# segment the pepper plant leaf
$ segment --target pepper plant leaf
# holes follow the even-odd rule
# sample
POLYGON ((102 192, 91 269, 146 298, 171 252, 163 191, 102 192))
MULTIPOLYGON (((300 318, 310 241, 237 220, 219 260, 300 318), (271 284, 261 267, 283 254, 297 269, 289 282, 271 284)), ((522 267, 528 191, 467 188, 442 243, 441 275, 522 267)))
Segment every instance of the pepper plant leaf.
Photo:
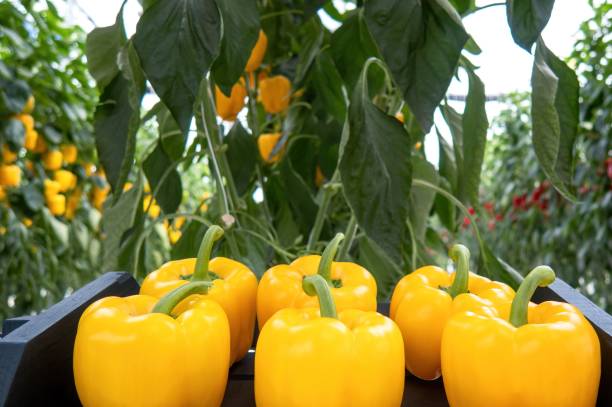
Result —
POLYGON ((574 72, 548 49, 542 40, 538 40, 532 74, 532 101, 533 143, 535 152, 542 169, 556 189, 568 199, 574 200, 575 196, 572 185, 573 171, 573 150, 578 128, 579 112, 579 86, 577 78, 574 72))
POLYGON ((410 198, 411 176, 411 166, 409 158, 411 153, 411 139, 401 122, 383 112, 370 101, 368 89, 367 72, 372 62, 381 62, 375 59, 369 59, 364 68, 351 96, 347 125, 343 135, 339 165, 344 194, 348 203, 356 217, 359 227, 385 251, 394 262, 400 263, 407 236, 406 222, 410 198))
POLYGON ((375 42, 391 72, 393 78, 400 89, 406 102, 424 131, 428 132, 433 123, 433 114, 446 92, 456 69, 460 54, 469 37, 464 28, 457 12, 446 0, 421 1, 417 0, 370 0, 365 3, 365 20, 375 42))
POLYGON ((554 4, 554 0, 506 0, 506 13, 512 36, 516 44, 517 44, 529 52, 548 22, 551 15, 554 4))
POLYGON ((172 113, 183 133, 187 134, 193 114, 193 106, 196 99, 200 83, 220 51, 221 33, 221 19, 217 5, 214 0, 193 1, 189 0, 158 0, 148 7, 139 20, 134 38, 134 43, 147 78, 160 98, 172 113))

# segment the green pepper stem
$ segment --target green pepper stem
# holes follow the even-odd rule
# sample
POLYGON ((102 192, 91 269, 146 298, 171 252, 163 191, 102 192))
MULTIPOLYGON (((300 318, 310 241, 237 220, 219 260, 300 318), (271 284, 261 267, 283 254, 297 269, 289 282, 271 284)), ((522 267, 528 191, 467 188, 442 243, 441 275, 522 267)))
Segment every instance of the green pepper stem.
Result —
POLYGON ((195 294, 206 294, 213 283, 209 281, 195 281, 181 286, 171 291, 164 296, 157 302, 152 311, 152 313, 162 313, 167 315, 171 315, 172 310, 183 300, 189 296, 195 294))
POLYGON ((214 243, 222 237, 224 233, 223 229, 216 225, 211 225, 206 232, 199 249, 195 266, 191 279, 192 282, 201 281, 210 281, 208 268, 211 254, 214 243))
POLYGON ((316 274, 304 277, 302 284, 305 293, 310 296, 317 296, 319 301, 320 311, 320 317, 337 318, 336 308, 329 285, 321 275, 316 274))
POLYGON ((340 244, 344 238, 344 234, 338 233, 329 243, 324 250, 322 254, 318 269, 318 275, 324 278, 325 282, 331 283, 331 267, 335 256, 340 244))
POLYGON ((555 272, 548 266, 539 266, 535 268, 528 274, 520 285, 518 290, 512 302, 509 321, 513 325, 517 328, 528 323, 528 305, 537 287, 545 287, 551 284, 555 279, 555 272))
POLYGON ((459 244, 454 244, 450 250, 449 255, 456 265, 456 268, 454 280, 448 291, 449 295, 453 298, 468 291, 469 269, 470 262, 469 264, 470 252, 466 246, 459 244))

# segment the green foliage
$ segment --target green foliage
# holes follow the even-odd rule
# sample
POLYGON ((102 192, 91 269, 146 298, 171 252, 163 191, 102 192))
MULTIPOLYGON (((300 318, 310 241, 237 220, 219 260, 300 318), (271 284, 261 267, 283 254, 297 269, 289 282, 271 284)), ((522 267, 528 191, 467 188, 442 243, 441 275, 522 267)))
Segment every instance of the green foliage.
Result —
POLYGON ((96 93, 84 59, 85 34, 78 28, 66 26, 52 3, 42 1, 0 2, 0 150, 8 149, 17 154, 15 164, 21 174, 21 183, 15 187, 3 187, 6 198, 0 198, 0 320, 8 316, 21 315, 41 310, 58 301, 75 289, 93 279, 100 270, 100 236, 98 230, 100 215, 84 197, 97 181, 86 174, 86 166, 94 162, 95 153, 91 122, 96 98, 96 93), (46 170, 43 164, 43 153, 48 149, 57 149, 67 145, 76 145, 78 152, 78 160, 63 163, 63 169, 76 175, 76 188, 64 194, 69 210, 62 215, 53 216, 47 207, 43 183, 54 175, 54 171, 46 170), (27 101, 32 96, 36 99, 32 114, 33 129, 26 129, 27 115, 14 116, 23 111, 27 101), (26 145, 26 138, 37 134, 38 147, 26 145))

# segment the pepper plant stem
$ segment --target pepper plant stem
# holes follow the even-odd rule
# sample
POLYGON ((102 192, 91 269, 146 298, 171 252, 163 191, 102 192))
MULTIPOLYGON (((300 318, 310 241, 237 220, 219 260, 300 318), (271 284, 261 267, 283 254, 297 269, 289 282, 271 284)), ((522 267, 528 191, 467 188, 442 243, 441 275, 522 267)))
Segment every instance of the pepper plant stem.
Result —
POLYGON ((455 277, 453 283, 449 289, 448 292, 451 296, 453 298, 468 291, 469 269, 469 261, 470 253, 466 246, 455 244, 451 249, 449 255, 456 265, 455 277))
POLYGON ((342 246, 341 247, 337 257, 341 261, 348 261, 348 253, 352 245, 357 229, 357 222, 355 217, 352 213, 347 226, 345 233, 346 237, 342 246))
POLYGON ((318 240, 326 217, 331 200, 336 191, 335 182, 336 184, 339 174, 338 170, 336 170, 330 181, 323 187, 322 200, 317 213, 308 241, 306 249, 308 251, 313 251, 314 247, 318 240))
POLYGON ((336 307, 328 284, 322 276, 317 274, 313 275, 307 276, 302 281, 303 290, 310 296, 317 296, 319 301, 320 311, 321 317, 333 318, 337 318, 336 307))
POLYGON ((207 293, 209 288, 212 286, 212 282, 208 281, 195 281, 181 286, 171 291, 159 300, 153 308, 152 313, 162 313, 167 315, 171 315, 172 310, 183 300, 189 296, 195 294, 207 293))
POLYGON ((210 281, 209 268, 209 263, 212 250, 214 243, 222 237, 225 231, 220 227, 216 225, 211 225, 206 232, 199 248, 196 262, 191 279, 192 282, 201 281, 210 281))
POLYGON ((331 267, 335 256, 337 251, 340 244, 344 238, 344 234, 338 233, 329 243, 326 247, 321 256, 317 274, 322 277, 323 277, 326 282, 331 283, 331 267))
POLYGON ((528 323, 528 307, 530 300, 538 286, 543 287, 550 285, 555 279, 555 272, 548 266, 541 265, 535 268, 527 275, 521 284, 512 302, 509 320, 511 324, 517 328, 528 323))

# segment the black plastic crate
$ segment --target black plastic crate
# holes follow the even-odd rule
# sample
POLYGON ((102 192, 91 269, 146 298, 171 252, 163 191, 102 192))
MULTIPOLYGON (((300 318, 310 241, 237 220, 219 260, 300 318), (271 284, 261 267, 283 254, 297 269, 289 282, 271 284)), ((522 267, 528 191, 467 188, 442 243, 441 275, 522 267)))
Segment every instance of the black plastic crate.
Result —
MULTIPOLYGON (((100 298, 111 295, 124 296, 138 293, 139 285, 128 273, 108 272, 37 316, 12 318, 4 321, 0 341, 0 405, 11 406, 50 405, 80 405, 74 384, 72 366, 72 351, 78 323, 81 314, 88 305, 100 298)), ((578 307, 592 323, 599 337, 601 346, 602 372, 597 405, 603 407, 612 406, 612 317, 558 278, 551 286, 537 289, 533 302, 552 300, 568 302, 578 307)), ((253 372, 254 368, 254 353, 251 349, 245 358, 231 367, 223 406, 254 406, 253 372)), ((448 406, 441 380, 423 381, 407 373, 402 406, 421 407, 435 407, 448 406)), ((378 311, 388 315, 388 304, 381 304, 378 311)))

